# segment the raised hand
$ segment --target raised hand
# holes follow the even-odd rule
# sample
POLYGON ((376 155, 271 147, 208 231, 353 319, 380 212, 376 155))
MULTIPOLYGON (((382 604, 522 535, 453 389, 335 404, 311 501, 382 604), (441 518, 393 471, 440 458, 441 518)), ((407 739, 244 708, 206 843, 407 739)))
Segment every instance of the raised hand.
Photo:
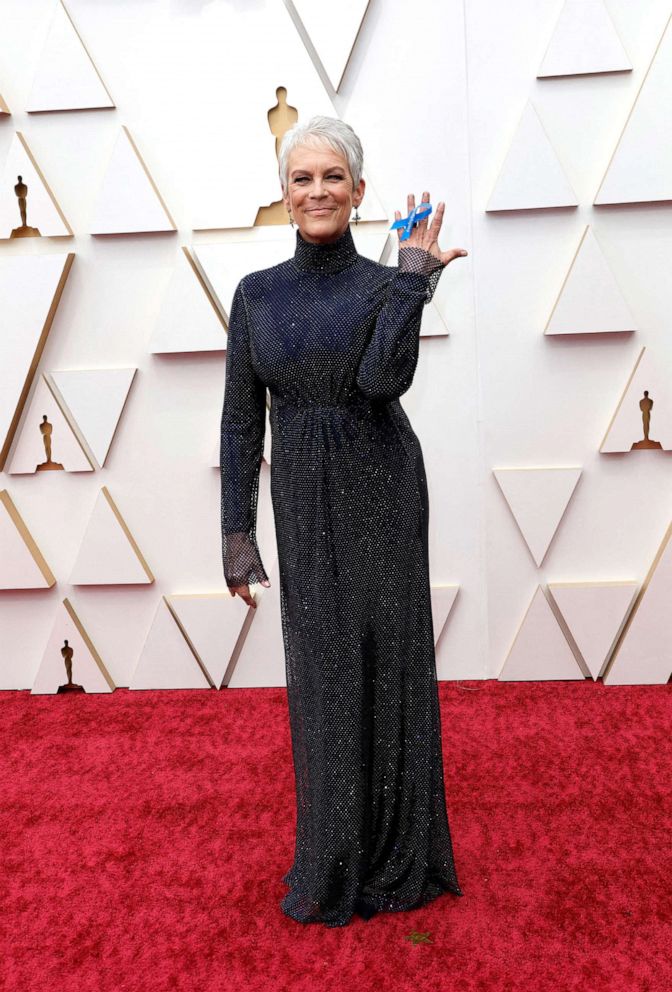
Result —
MULTIPOLYGON (((441 200, 436 209, 432 221, 428 224, 428 217, 422 218, 411 230, 409 237, 402 242, 401 240, 402 228, 397 229, 400 251, 405 247, 419 247, 433 255, 445 265, 457 257, 465 256, 469 253, 464 249, 450 249, 442 252, 438 244, 438 236, 440 231, 445 209, 445 203, 441 200)), ((415 207, 415 195, 411 193, 407 197, 408 215, 415 207)), ((429 191, 425 191, 422 196, 422 203, 430 203, 429 191)), ((395 211, 395 220, 401 219, 400 211, 395 211)))

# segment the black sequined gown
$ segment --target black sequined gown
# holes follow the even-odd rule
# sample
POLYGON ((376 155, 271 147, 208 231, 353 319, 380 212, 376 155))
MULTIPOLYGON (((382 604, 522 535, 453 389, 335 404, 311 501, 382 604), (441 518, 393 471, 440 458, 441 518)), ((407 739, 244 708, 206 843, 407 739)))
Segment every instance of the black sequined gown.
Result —
POLYGON ((342 927, 357 912, 364 917, 418 907, 447 891, 460 895, 446 810, 428 563, 428 494, 421 446, 398 399, 410 387, 417 363, 422 306, 432 298, 443 264, 428 252, 400 243, 398 268, 385 266, 357 253, 349 227, 338 240, 325 245, 305 241, 297 230, 294 256, 275 266, 247 274, 236 287, 229 320, 225 392, 221 424, 221 509, 224 573, 228 587, 267 578, 255 539, 258 480, 264 438, 266 386, 271 396, 271 491, 278 549, 280 598, 296 794, 296 840, 293 864, 282 879, 290 888, 279 905, 294 920, 342 927))

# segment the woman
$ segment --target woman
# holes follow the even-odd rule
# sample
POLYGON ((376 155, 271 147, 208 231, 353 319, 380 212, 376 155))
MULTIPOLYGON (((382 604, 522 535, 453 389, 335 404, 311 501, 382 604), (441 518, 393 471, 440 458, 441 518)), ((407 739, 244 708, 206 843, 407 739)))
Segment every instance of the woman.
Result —
POLYGON ((297 227, 294 257, 243 277, 235 290, 229 321, 224 402, 221 423, 221 513, 224 573, 229 590, 253 607, 249 583, 270 584, 256 543, 256 510, 265 425, 266 387, 271 393, 271 492, 278 550, 280 596, 296 794, 296 840, 293 864, 282 880, 291 887, 279 905, 294 920, 342 927, 356 911, 363 916, 415 908, 447 891, 462 896, 455 869, 445 802, 428 562, 428 494, 421 446, 398 399, 412 383, 418 357, 420 320, 444 266, 466 250, 441 251, 437 242, 445 205, 439 204, 432 224, 423 219, 400 244, 398 268, 387 267, 357 253, 349 226, 350 214, 363 200, 362 145, 349 124, 320 115, 285 132, 278 157, 284 204, 297 227))

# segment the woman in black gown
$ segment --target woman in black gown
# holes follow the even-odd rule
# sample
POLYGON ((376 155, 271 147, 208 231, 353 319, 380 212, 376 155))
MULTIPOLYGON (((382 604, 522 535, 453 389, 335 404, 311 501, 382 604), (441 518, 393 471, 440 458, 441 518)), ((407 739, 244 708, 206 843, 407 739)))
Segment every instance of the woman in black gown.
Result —
POLYGON ((256 542, 257 496, 264 437, 267 387, 271 396, 271 492, 278 551, 280 597, 296 795, 296 837, 293 863, 282 879, 290 888, 279 905, 296 921, 342 927, 357 911, 362 917, 419 907, 446 891, 460 895, 446 810, 428 562, 428 492, 421 446, 398 399, 411 385, 417 363, 421 317, 444 267, 465 250, 442 251, 436 243, 445 206, 439 203, 432 224, 422 220, 399 246, 399 267, 387 267, 357 253, 349 226, 350 214, 364 196, 361 143, 352 129, 338 118, 318 117, 285 133, 278 158, 284 203, 297 227, 294 257, 244 276, 237 285, 230 313, 221 432, 221 513, 224 574, 229 589, 254 607, 248 584, 270 585, 256 542))

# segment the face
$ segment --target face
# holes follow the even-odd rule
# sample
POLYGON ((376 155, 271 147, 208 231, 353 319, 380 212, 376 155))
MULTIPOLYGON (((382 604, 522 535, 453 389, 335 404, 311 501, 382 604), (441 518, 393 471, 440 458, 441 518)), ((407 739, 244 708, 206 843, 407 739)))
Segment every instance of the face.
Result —
POLYGON ((359 205, 363 198, 365 186, 364 178, 354 187, 346 158, 326 143, 302 145, 295 147, 289 155, 287 189, 283 196, 284 205, 298 226, 301 235, 305 240, 317 243, 333 241, 342 235, 348 226, 353 208, 359 205))

